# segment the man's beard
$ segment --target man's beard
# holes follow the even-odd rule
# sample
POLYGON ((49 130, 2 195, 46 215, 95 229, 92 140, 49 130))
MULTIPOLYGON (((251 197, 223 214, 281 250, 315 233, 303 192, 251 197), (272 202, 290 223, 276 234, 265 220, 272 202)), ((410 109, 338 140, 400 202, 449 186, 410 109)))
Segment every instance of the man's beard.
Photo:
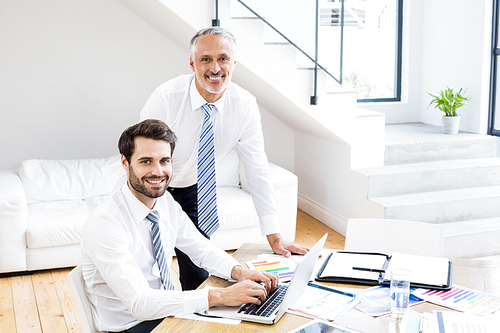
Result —
POLYGON ((196 73, 198 82, 202 88, 209 92, 209 93, 216 94, 222 93, 227 87, 230 80, 230 78, 225 71, 221 70, 219 72, 215 73, 209 71, 202 74, 196 73), (210 76, 211 74, 215 76, 217 75, 221 75, 221 84, 215 87, 210 84, 209 79, 204 76, 210 76))
POLYGON ((133 170, 132 166, 129 163, 129 178, 128 180, 131 187, 136 191, 150 198, 157 198, 162 196, 165 192, 170 180, 168 174, 163 177, 144 177, 140 179, 138 178, 133 170), (144 179, 157 180, 165 179, 164 185, 165 186, 151 189, 149 189, 143 184, 148 182, 144 179))

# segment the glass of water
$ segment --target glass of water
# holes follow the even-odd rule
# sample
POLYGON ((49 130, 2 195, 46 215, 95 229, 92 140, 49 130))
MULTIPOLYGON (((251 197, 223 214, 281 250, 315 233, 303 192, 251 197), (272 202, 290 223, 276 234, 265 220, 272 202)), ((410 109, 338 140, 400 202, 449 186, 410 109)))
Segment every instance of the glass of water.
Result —
POLYGON ((410 271, 403 269, 393 269, 391 275, 390 291, 391 305, 391 318, 401 318, 409 304, 410 275, 410 271))

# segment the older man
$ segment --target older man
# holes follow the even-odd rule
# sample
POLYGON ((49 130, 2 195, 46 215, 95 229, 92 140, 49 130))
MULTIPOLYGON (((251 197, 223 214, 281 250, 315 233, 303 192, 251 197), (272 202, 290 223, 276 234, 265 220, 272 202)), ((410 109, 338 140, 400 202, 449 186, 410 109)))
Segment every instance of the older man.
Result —
MULTIPOLYGON (((205 167, 208 152, 214 155, 210 158, 216 161, 237 146, 243 161, 248 183, 259 218, 262 234, 266 235, 269 243, 275 253, 290 256, 290 252, 305 254, 307 249, 296 244, 284 241, 280 235, 278 208, 270 175, 267 157, 265 153, 260 113, 254 96, 231 81, 231 77, 236 64, 235 55, 235 38, 228 30, 217 27, 200 30, 192 39, 190 45, 190 65, 195 75, 184 75, 165 82, 155 90, 145 105, 140 115, 141 120, 151 118, 163 120, 174 130, 178 137, 178 147, 173 157, 174 176, 168 190, 180 204, 201 232, 208 238, 218 227, 216 208, 215 180, 208 180, 206 174, 214 174, 212 161, 209 167, 205 167), (204 134, 209 132, 212 139, 209 143, 204 141, 204 134), (212 191, 207 194, 204 187, 209 187, 212 191)), ((190 262, 182 252, 176 249, 177 256, 179 260, 181 284, 184 290, 194 289, 207 278, 207 273, 190 262)))

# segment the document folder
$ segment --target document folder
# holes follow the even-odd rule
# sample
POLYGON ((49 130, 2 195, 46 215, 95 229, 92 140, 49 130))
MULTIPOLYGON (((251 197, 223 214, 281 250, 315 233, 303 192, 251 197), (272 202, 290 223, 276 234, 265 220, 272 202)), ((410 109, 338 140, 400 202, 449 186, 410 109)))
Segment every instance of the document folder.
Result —
POLYGON ((391 255, 381 253, 363 252, 339 251, 330 254, 326 259, 323 265, 318 271, 316 281, 328 282, 349 283, 371 285, 390 285, 391 270, 401 268, 410 270, 410 286, 413 288, 421 288, 441 290, 449 290, 452 286, 452 263, 446 258, 422 256, 399 253, 394 253, 391 255))

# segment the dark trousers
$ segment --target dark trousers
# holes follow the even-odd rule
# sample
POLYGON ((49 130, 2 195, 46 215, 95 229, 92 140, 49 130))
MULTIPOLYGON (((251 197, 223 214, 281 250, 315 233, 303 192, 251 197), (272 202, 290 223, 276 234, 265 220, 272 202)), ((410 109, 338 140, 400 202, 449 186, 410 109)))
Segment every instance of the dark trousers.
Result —
MULTIPOLYGON (((175 250, 179 266, 180 279, 182 290, 194 290, 206 280, 209 275, 207 271, 195 265, 188 256, 177 248, 175 250)), ((167 188, 167 190, 180 205, 187 214, 197 228, 204 236, 208 238, 198 227, 197 196, 197 184, 184 188, 167 188)))
POLYGON ((118 332, 121 333, 149 333, 160 324, 163 320, 164 319, 155 319, 157 320, 146 321, 142 322, 139 324, 131 328, 124 331, 118 332))

